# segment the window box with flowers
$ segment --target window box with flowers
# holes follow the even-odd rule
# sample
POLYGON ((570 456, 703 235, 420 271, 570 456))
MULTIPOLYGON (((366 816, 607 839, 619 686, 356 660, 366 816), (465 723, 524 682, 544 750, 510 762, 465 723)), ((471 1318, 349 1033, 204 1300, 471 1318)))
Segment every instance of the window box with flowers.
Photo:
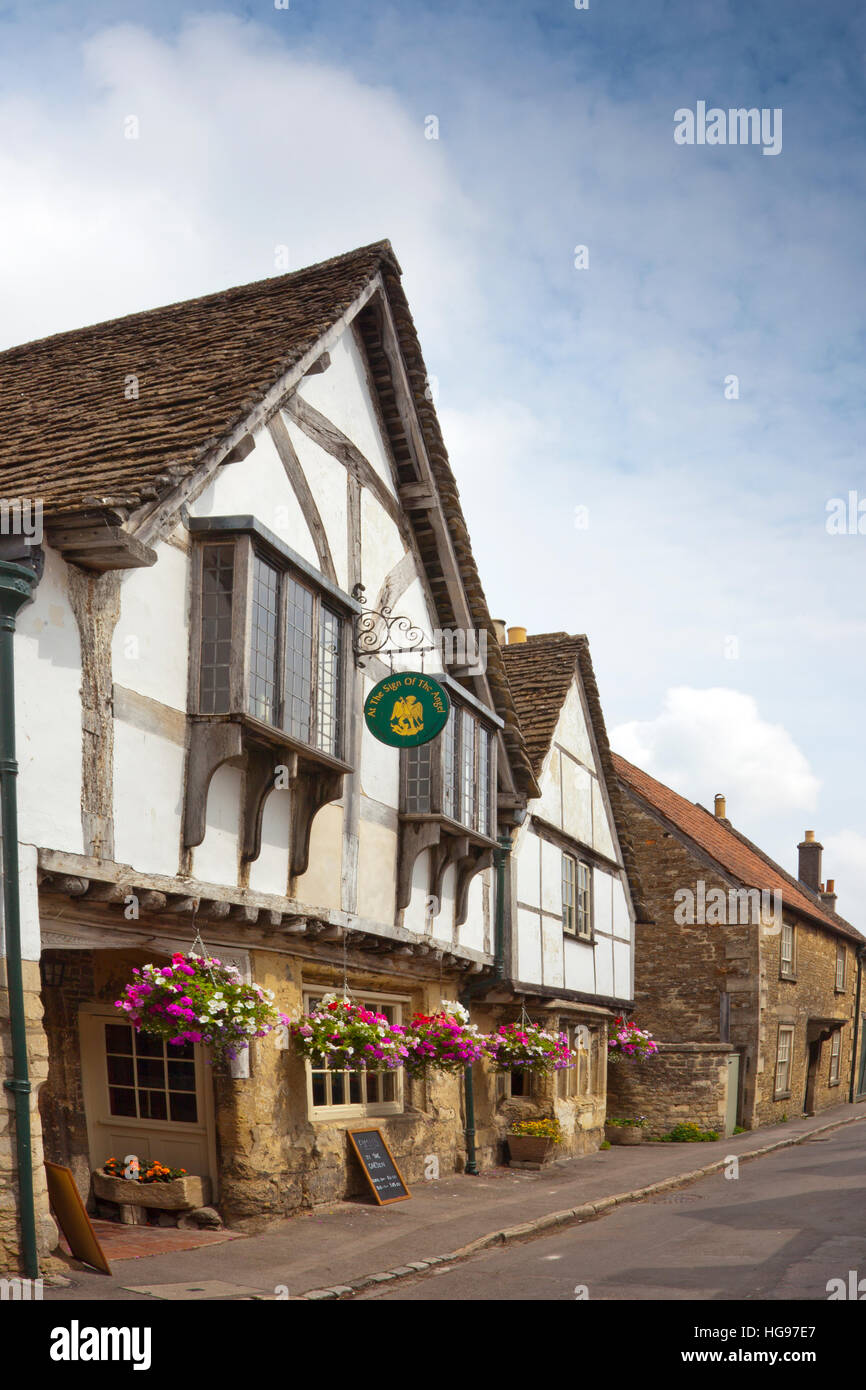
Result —
POLYGON ((511 1162, 518 1163, 545 1163, 562 1140, 561 1128, 557 1120, 549 1118, 537 1120, 527 1120, 514 1124, 506 1134, 511 1162))

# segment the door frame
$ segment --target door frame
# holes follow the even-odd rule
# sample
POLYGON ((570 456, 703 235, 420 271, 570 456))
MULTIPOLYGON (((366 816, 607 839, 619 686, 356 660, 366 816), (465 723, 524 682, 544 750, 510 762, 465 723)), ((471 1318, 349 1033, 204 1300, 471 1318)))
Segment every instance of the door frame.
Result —
MULTIPOLYGON (((201 1064, 203 1068, 203 1080, 202 1089, 205 1113, 203 1117, 213 1197, 214 1202, 219 1198, 219 1172, 217 1164, 216 1129, 216 1116, 212 1069, 208 1064, 206 1057, 207 1049, 201 1047, 201 1064)), ((84 1055, 84 1049, 79 1041, 82 1092, 88 1140, 88 1163, 91 1168, 96 1150, 94 1125, 101 1122, 91 1112, 94 1107, 93 1085, 95 1078, 89 1080, 84 1055)), ((127 1022, 124 1017, 103 1002, 88 1002, 80 1004, 78 1015, 86 1015, 90 1018, 97 1016, 117 1022, 127 1022)), ((144 1122, 133 1121, 134 1125, 140 1124, 144 1122)))

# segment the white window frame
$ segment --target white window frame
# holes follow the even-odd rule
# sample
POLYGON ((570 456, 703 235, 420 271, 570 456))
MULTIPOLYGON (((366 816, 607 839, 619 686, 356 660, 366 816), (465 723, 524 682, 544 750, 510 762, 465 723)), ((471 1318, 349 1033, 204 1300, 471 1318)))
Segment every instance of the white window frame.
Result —
POLYGON ((829 1084, 834 1085, 839 1083, 840 1079, 841 1055, 841 1029, 836 1029, 832 1035, 831 1044, 829 1084))
POLYGON ((591 941, 593 936, 593 915, 592 866, 576 854, 563 850, 561 874, 562 896, 562 921, 564 933, 583 941, 591 941))
MULTIPOLYGON (((395 1099, 391 1101, 364 1101, 341 1104, 315 1104, 313 1094, 313 1072, 331 1075, 334 1069, 314 1065, 310 1059, 305 1059, 308 1116, 311 1121, 360 1118, 403 1114, 405 1109, 404 1069, 400 1067, 376 1075, 389 1075, 395 1079, 395 1099)), ((381 1004, 394 1009, 393 1023, 403 1024, 404 1010, 410 1003, 409 996, 370 991, 351 996, 355 1002, 377 1013, 381 1004)), ((304 1012, 311 1012, 313 1004, 320 1001, 326 994, 335 992, 334 986, 303 986, 304 1012)), ((345 1079, 347 1094, 352 1075, 358 1077, 362 1091, 366 1095, 367 1072, 353 1073, 345 1071, 340 1073, 345 1079)))
POLYGON ((785 976, 790 976, 794 974, 794 945, 795 931, 793 923, 783 921, 780 942, 780 975, 785 976), (786 944, 789 949, 786 954, 786 944))
POLYGON ((780 1025, 778 1033, 775 1079, 774 1084, 774 1097, 780 1097, 787 1096, 791 1091, 791 1071, 793 1058, 794 1030, 793 1025, 780 1025), (780 1081, 783 1066, 784 1070, 785 1084, 781 1086, 780 1081))
POLYGON ((835 986, 836 992, 843 992, 846 987, 847 963, 847 951, 845 947, 842 943, 837 943, 836 954, 836 963, 835 986))

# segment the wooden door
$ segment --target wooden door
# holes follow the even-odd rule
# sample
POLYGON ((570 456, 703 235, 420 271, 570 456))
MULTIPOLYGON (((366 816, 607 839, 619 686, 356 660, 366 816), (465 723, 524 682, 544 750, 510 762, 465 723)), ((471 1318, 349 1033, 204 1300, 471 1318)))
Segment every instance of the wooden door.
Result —
POLYGON ((809 1042, 808 1049, 808 1066, 806 1090, 804 1105, 804 1114, 811 1115, 815 1113, 815 1091, 820 1063, 821 1047, 821 1040, 809 1042))
POLYGON ((130 1154, 215 1179, 211 1081, 201 1046, 189 1044, 174 1048, 160 1038, 139 1032, 115 1013, 82 1011, 79 1015, 82 1063, 82 1080, 92 1169, 100 1167, 109 1156, 122 1160, 130 1154))

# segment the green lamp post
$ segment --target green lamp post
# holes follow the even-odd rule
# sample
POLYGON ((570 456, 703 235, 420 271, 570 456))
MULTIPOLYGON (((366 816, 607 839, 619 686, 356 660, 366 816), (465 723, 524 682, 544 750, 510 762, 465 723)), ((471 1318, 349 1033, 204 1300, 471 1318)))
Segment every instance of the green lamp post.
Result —
POLYGON ((28 602, 40 575, 37 568, 0 558, 0 827, 2 831, 2 900, 12 1045, 13 1075, 3 1086, 14 1095, 22 1260, 25 1276, 34 1279, 39 1276, 33 1186, 33 1165, 30 1114, 30 1086, 22 967, 17 820, 17 766, 15 751, 14 658, 13 642, 18 611, 28 602))

